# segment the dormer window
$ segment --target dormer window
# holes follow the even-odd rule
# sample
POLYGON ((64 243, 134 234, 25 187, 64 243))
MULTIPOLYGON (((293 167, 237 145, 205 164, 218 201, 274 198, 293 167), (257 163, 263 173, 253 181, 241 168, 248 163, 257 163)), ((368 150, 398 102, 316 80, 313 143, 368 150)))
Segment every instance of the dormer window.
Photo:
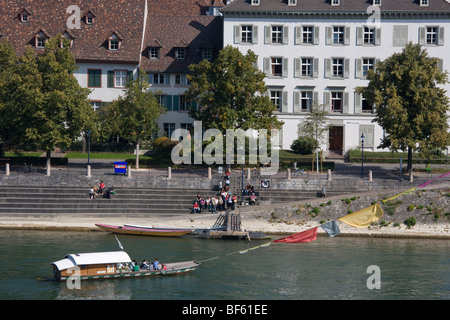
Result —
POLYGON ((206 60, 211 61, 213 57, 213 49, 211 48, 203 48, 201 49, 202 59, 206 60))
POLYGON ((68 42, 68 47, 71 48, 73 44, 74 38, 75 38, 73 34, 68 31, 67 31, 62 35, 61 44, 61 48, 66 47, 65 42, 68 42), (63 41, 66 39, 67 39, 67 41, 63 41))
POLYGON ((178 47, 179 48, 175 48, 175 58, 179 60, 183 60, 186 59, 186 48, 178 47))
POLYGON ((108 49, 112 51, 117 51, 119 50, 121 46, 122 38, 117 32, 115 32, 109 37, 108 42, 108 49))
POLYGON ((48 33, 44 30, 40 30, 35 36, 35 47, 41 49, 45 48, 45 45, 47 41, 50 37, 48 33))
POLYGON ((331 0, 331 5, 334 6, 339 6, 340 4, 340 0, 331 0))
POLYGON ((297 4, 297 0, 288 0, 288 6, 296 6, 297 4))
POLYGON ((148 48, 148 55, 149 59, 154 60, 158 60, 159 58, 160 52, 160 48, 158 47, 152 47, 148 48))
POLYGON ((95 13, 94 13, 91 10, 87 11, 87 12, 84 17, 85 18, 85 22, 87 25, 91 25, 94 24, 95 17, 96 17, 95 13))
POLYGON ((373 0, 373 5, 377 6, 381 6, 381 0, 373 0))
POLYGON ((28 10, 24 8, 19 14, 19 18, 21 22, 25 23, 29 22, 29 21, 31 14, 28 10))
POLYGON ((420 6, 429 6, 429 0, 420 0, 420 6))
POLYGON ((251 0, 251 4, 252 6, 255 5, 255 6, 260 5, 260 0, 251 0))

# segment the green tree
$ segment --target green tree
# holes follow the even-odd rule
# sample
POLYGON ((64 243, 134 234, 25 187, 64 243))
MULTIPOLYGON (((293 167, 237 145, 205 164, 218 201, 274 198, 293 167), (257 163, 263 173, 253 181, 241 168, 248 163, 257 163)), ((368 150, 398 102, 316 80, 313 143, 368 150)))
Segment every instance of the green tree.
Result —
POLYGON ((324 142, 327 130, 328 130, 328 117, 327 119, 328 112, 325 110, 323 105, 319 105, 317 101, 313 101, 310 112, 306 115, 304 119, 298 126, 298 135, 301 137, 310 137, 316 141, 316 147, 320 146, 324 142))
MULTIPOLYGON (((158 92, 154 92, 149 90, 148 76, 144 70, 140 69, 138 73, 137 79, 133 80, 127 82, 124 95, 119 98, 109 106, 110 110, 109 115, 114 117, 109 119, 119 125, 121 129, 120 135, 127 139, 134 140, 136 145, 136 168, 139 168, 139 154, 140 138, 149 136, 158 130, 157 121, 159 117, 165 110, 159 103, 157 98, 158 92)), ((117 130, 117 126, 114 128, 117 130)))
POLYGON ((408 43, 401 53, 396 53, 376 65, 376 70, 369 70, 367 77, 369 83, 367 87, 357 89, 370 104, 374 104, 376 109, 375 121, 387 132, 379 147, 384 148, 389 148, 393 151, 400 150, 404 151, 408 150, 408 172, 412 171, 412 156, 413 150, 417 150, 423 157, 429 157, 436 149, 444 148, 450 144, 450 134, 448 129, 447 114, 449 110, 449 100, 442 86, 448 82, 447 75, 438 68, 438 59, 429 57, 427 51, 417 44, 408 43))
POLYGON ((186 93, 187 97, 196 101, 200 108, 189 110, 189 115, 196 120, 202 121, 203 129, 215 128, 223 132, 227 129, 268 129, 281 128, 282 124, 273 113, 277 109, 267 96, 263 95, 267 90, 264 82, 265 74, 256 67, 257 57, 250 49, 244 56, 238 49, 227 45, 219 54, 217 59, 213 62, 205 60, 195 65, 191 65, 190 70, 194 72, 189 77, 191 86, 186 93))
POLYGON ((29 46, 23 55, 17 57, 17 63, 12 67, 15 73, 14 77, 6 81, 8 97, 2 94, 2 114, 7 117, 6 131, 10 132, 12 136, 10 140, 14 145, 22 148, 31 147, 47 151, 47 168, 50 169, 51 152, 55 147, 68 145, 84 131, 93 125, 92 120, 93 111, 87 99, 91 90, 81 87, 73 74, 77 68, 74 57, 70 50, 66 39, 59 35, 49 39, 43 52, 36 54, 29 46))

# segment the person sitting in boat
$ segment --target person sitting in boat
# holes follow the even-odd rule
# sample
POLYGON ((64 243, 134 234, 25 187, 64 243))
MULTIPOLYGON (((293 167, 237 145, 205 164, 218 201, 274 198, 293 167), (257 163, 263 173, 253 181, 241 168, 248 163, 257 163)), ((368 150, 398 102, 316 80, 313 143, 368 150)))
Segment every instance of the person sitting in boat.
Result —
POLYGON ((161 265, 161 269, 163 270, 167 270, 167 265, 163 263, 161 265))
POLYGON ((156 257, 155 260, 153 262, 153 266, 155 270, 158 270, 159 268, 159 263, 156 257))
POLYGON ((140 268, 143 269, 148 269, 146 270, 150 269, 150 265, 149 267, 148 263, 146 259, 144 259, 141 264, 140 268))

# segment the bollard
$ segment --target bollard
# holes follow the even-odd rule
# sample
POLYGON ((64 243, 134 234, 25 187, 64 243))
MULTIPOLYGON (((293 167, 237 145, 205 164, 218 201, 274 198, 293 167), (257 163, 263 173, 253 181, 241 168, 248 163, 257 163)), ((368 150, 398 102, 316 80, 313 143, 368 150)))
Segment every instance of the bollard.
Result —
POLYGON ((409 176, 409 181, 412 182, 413 182, 413 176, 412 171, 410 171, 409 176))
POLYGON ((51 174, 51 167, 52 166, 48 165, 46 167, 46 176, 50 176, 51 174))
POLYGON ((168 167, 167 178, 170 179, 172 178, 172 174, 171 167, 168 167))
POLYGON ((130 178, 131 178, 131 165, 128 165, 127 170, 127 177, 130 178))
POLYGON ((331 169, 328 169, 327 172, 327 181, 331 181, 332 180, 331 177, 331 169))
POLYGON ((287 180, 291 180, 291 173, 290 168, 287 168, 287 180))
POLYGON ((208 179, 211 180, 212 178, 211 167, 208 167, 208 179))
POLYGON ((368 171, 369 177, 369 182, 372 182, 373 180, 372 174, 372 170, 370 170, 368 171))
POLYGON ((6 176, 9 176, 10 174, 10 167, 9 163, 6 163, 6 167, 5 172, 6 170, 6 176))
POLYGON ((251 172, 250 168, 247 168, 247 179, 250 180, 251 178, 251 172))
POLYGON ((91 165, 87 165, 87 177, 89 177, 90 179, 91 175, 91 165))

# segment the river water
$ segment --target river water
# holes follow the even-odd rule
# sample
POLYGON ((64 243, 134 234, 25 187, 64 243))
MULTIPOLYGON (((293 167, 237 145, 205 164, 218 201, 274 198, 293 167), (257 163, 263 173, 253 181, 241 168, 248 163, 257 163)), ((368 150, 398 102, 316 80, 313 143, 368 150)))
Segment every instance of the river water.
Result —
POLYGON ((321 236, 314 242, 297 244, 275 243, 243 253, 239 251, 265 244, 271 240, 252 241, 212 240, 198 239, 192 236, 185 236, 178 238, 165 238, 118 235, 119 240, 130 257, 139 261, 157 258, 161 262, 192 260, 202 261, 201 267, 191 273, 179 276, 109 280, 81 281, 81 289, 68 289, 66 282, 48 281, 38 281, 38 278, 52 278, 52 268, 49 263, 63 258, 64 254, 120 250, 113 234, 101 232, 1 231, 0 232, 0 300, 84 300, 88 299, 147 300, 351 300, 387 299, 392 300, 450 300, 450 241, 425 239, 385 239, 339 236, 332 238, 321 236))

